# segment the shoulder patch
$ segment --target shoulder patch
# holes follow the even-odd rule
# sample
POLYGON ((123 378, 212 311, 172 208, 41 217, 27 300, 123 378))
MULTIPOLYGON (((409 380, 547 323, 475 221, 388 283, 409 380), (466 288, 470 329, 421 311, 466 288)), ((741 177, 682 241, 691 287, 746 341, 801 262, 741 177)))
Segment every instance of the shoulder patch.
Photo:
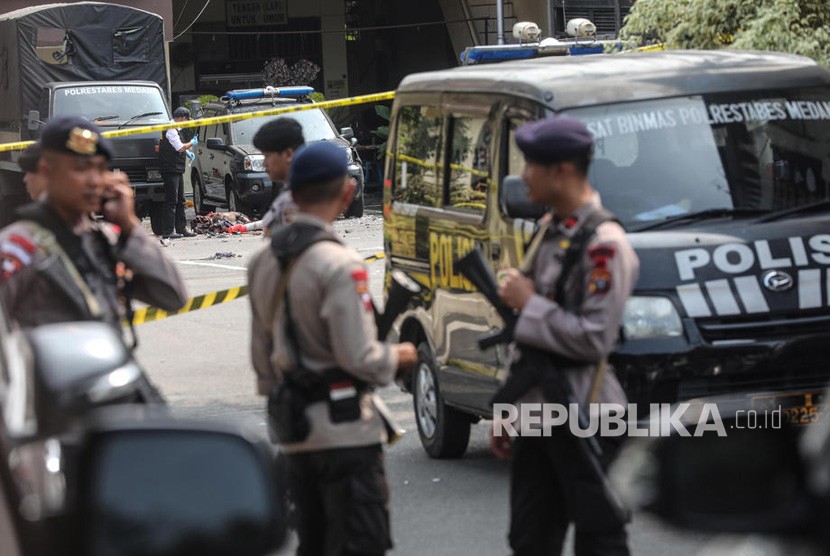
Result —
POLYGON ((608 292, 611 286, 612 278, 611 272, 607 268, 595 267, 592 271, 589 279, 588 288, 589 295, 595 295, 604 294, 608 292))
POLYGON ((36 246, 32 241, 25 237, 17 234, 13 234, 6 238, 0 246, 0 271, 4 279, 9 277, 28 265, 32 263, 32 257, 36 250, 36 246))
POLYGON ((588 257, 594 262, 595 266, 605 266, 610 259, 613 259, 616 253, 616 248, 611 245, 599 245, 588 249, 588 257))
POLYGON ((373 311, 373 306, 371 297, 368 286, 368 275, 366 270, 362 268, 351 271, 351 276, 355 286, 355 290, 363 303, 365 311, 373 311))

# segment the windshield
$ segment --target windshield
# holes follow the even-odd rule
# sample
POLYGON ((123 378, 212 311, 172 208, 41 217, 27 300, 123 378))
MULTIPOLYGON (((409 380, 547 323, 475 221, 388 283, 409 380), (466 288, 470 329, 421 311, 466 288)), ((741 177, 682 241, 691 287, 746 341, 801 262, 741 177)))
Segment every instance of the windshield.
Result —
POLYGON ((64 87, 56 89, 54 95, 54 113, 76 115, 84 117, 103 127, 116 127, 141 114, 158 112, 158 114, 137 119, 130 123, 131 126, 144 126, 160 123, 168 123, 170 119, 169 113, 159 89, 151 86, 131 85, 115 85, 111 86, 88 86, 64 87))
POLYGON ((745 94, 723 94, 650 101, 573 110, 570 114, 583 120, 595 136, 596 150, 589 176, 590 182, 600 192, 604 204, 632 230, 645 223, 709 209, 772 211, 801 206, 830 198, 830 89, 810 88, 767 93, 745 94))
POLYGON ((311 109, 294 112, 287 114, 252 118, 231 123, 231 131, 234 144, 240 145, 253 143, 253 137, 262 125, 269 121, 282 117, 290 117, 296 120, 301 124, 305 141, 309 142, 334 139, 337 134, 331 122, 321 109, 311 109))

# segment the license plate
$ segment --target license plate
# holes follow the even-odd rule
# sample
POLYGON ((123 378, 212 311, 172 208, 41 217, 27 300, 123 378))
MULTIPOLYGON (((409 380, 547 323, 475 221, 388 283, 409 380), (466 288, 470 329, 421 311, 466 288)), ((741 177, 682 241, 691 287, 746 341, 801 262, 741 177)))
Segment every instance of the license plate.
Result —
POLYGON ((797 426, 806 425, 820 421, 823 415, 829 408, 824 392, 798 392, 796 393, 782 393, 758 396, 752 397, 752 404, 754 409, 759 410, 772 411, 780 409, 783 422, 797 426))

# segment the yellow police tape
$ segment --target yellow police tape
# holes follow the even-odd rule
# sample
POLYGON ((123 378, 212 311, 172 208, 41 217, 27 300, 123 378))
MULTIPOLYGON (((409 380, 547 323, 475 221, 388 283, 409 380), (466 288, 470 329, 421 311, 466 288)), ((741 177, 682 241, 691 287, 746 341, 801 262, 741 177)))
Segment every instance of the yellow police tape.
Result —
MULTIPOLYGON (((156 307, 149 307, 136 310, 133 316, 133 324, 140 324, 163 319, 172 316, 186 313, 206 308, 233 300, 248 295, 248 286, 246 285, 209 293, 190 298, 183 308, 173 312, 168 312, 156 307)), ((370 263, 384 258, 384 252, 378 252, 370 256, 364 258, 364 262, 370 263)), ((124 322, 125 326, 129 323, 124 322)))
MULTIPOLYGON (((259 111, 233 114, 208 118, 201 118, 192 120, 118 130, 106 131, 102 134, 106 137, 121 137, 149 133, 158 133, 170 129, 176 129, 195 128, 210 125, 240 121, 253 118, 316 109, 324 109, 391 100, 395 95, 394 91, 386 92, 320 102, 278 107, 259 111)), ((0 144, 0 152, 20 150, 34 143, 34 141, 25 141, 12 143, 0 144)))

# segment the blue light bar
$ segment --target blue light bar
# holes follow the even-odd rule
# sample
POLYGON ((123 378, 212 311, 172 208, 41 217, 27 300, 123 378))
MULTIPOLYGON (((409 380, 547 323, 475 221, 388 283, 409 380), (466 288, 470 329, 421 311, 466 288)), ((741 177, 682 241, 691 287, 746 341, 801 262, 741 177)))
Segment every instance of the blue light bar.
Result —
POLYGON ((600 44, 601 45, 579 45, 570 47, 568 52, 571 56, 584 55, 600 54, 604 53, 604 46, 600 44))
POLYGON ((285 97, 294 97, 308 95, 314 92, 313 87, 303 86, 291 86, 287 87, 269 87, 254 89, 239 90, 227 91, 226 98, 233 100, 240 100, 266 98, 274 96, 285 97))
POLYGON ((538 49, 535 47, 527 47, 512 45, 507 46, 471 47, 464 50, 460 55, 461 61, 465 63, 527 59, 535 57, 538 49))

